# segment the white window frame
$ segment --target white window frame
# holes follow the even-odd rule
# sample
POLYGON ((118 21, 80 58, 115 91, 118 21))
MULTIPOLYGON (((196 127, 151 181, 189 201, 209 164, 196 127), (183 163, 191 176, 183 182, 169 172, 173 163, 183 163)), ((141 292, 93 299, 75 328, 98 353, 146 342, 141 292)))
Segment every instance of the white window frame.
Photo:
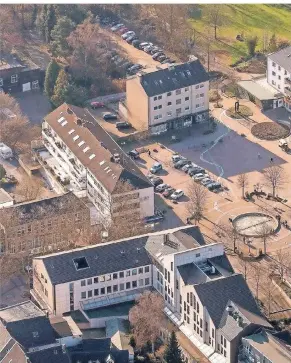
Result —
POLYGON ((17 83, 18 81, 18 76, 16 73, 15 75, 11 75, 11 83, 17 83))
POLYGON ((39 89, 39 81, 37 80, 33 81, 32 82, 32 89, 39 89))

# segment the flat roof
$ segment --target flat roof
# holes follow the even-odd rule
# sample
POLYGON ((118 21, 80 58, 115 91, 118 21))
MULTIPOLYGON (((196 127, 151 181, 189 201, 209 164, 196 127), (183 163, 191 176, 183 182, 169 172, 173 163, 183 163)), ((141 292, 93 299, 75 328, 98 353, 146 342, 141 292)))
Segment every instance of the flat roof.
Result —
POLYGON ((1 309, 0 312, 0 318, 7 323, 8 323, 25 320, 25 319, 29 319, 46 316, 45 315, 33 302, 29 301, 26 301, 21 303, 1 309))
POLYGON ((134 306, 135 302, 136 301, 129 301, 131 302, 127 302, 116 304, 114 305, 101 308, 91 309, 93 310, 86 310, 85 313, 88 317, 90 319, 97 318, 114 317, 121 316, 125 316, 129 314, 129 310, 134 306))
MULTIPOLYGON (((262 101, 264 100, 268 100, 277 99, 278 95, 276 97, 276 94, 271 92, 271 90, 258 83, 253 80, 245 80, 243 81, 239 81, 237 84, 255 97, 262 101)), ((278 91, 277 94, 279 94, 278 91)))

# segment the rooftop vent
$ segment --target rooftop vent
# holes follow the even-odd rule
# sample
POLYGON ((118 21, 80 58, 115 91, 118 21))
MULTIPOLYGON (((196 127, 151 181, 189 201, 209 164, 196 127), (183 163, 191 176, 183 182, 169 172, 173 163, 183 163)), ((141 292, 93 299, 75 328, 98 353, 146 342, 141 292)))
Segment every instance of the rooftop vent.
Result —
POLYGON ((94 158, 95 158, 96 155, 95 154, 91 154, 89 157, 90 161, 91 160, 94 158))
POLYGON ((86 142, 82 141, 78 143, 79 148, 80 147, 86 142))
POLYGON ((61 125, 62 127, 66 125, 68 123, 66 119, 65 121, 61 123, 61 125))
POLYGON ((76 122, 78 126, 82 126, 83 125, 83 121, 81 119, 77 119, 76 122))
POLYGON ((79 257, 81 258, 77 258, 73 259, 74 264, 76 268, 76 270, 81 270, 87 268, 89 268, 88 261, 87 263, 86 257, 79 257))
POLYGON ((122 251, 120 252, 122 256, 125 256, 125 251, 124 250, 120 250, 122 251))
POLYGON ((105 163, 105 160, 104 160, 99 163, 101 166, 105 163))
POLYGON ((229 314, 230 316, 232 314, 234 310, 233 306, 229 305, 226 307, 226 310, 229 314))
POLYGON ((58 119, 58 123, 60 123, 66 120, 65 119, 63 116, 58 119))
POLYGON ((83 151, 85 153, 91 148, 87 146, 86 146, 83 151))
POLYGON ((72 129, 67 133, 69 134, 71 134, 76 130, 72 129))
POLYGON ((73 139, 75 142, 78 138, 79 140, 79 135, 77 135, 73 137, 73 139))

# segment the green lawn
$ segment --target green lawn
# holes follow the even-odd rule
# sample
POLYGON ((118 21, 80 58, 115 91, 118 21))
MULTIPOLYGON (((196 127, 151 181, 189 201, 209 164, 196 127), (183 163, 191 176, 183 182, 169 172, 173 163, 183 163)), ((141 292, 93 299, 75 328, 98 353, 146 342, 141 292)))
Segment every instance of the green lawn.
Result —
MULTIPOLYGON (((211 49, 214 50, 223 57, 230 63, 238 59, 240 56, 247 55, 247 50, 245 42, 236 41, 236 35, 244 33, 244 37, 257 35, 259 38, 259 44, 256 50, 262 50, 263 46, 263 41, 264 35, 270 38, 274 32, 279 40, 291 40, 291 9, 283 7, 278 7, 273 5, 255 4, 231 4, 224 5, 223 14, 225 14, 225 21, 223 25, 218 28, 218 40, 213 42, 211 49)), ((199 32, 206 33, 208 26, 205 14, 205 10, 208 5, 201 5, 202 11, 202 15, 200 19, 191 18, 191 22, 194 28, 199 32)), ((211 38, 214 33, 212 27, 210 33, 211 38)))

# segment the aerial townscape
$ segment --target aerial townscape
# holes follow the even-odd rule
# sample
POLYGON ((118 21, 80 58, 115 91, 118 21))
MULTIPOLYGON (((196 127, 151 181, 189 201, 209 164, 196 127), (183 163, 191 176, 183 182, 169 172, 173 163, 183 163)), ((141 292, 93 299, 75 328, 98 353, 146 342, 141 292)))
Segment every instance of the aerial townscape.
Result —
POLYGON ((291 4, 278 4, 134 3, 122 4, 107 2, 101 3, 0 4, 0 363, 291 363, 291 4))

